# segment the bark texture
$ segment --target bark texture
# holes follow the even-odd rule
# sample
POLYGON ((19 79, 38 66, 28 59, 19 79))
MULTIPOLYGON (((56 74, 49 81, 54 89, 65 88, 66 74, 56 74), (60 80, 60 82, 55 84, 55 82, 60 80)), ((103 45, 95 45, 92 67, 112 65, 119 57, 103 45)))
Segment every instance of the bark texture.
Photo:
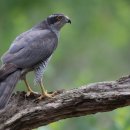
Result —
POLYGON ((123 77, 118 80, 114 81, 110 81, 94 83, 83 86, 75 89, 58 91, 52 99, 45 99, 41 101, 37 102, 35 99, 40 95, 33 95, 29 97, 25 97, 25 92, 18 92, 15 94, 13 94, 11 98, 9 103, 5 109, 0 111, 0 130, 30 130, 33 128, 35 128, 46 125, 50 123, 55 122, 62 119, 93 114, 97 113, 98 112, 104 112, 113 110, 120 107, 124 107, 130 105, 130 76, 125 76, 127 77, 123 77))

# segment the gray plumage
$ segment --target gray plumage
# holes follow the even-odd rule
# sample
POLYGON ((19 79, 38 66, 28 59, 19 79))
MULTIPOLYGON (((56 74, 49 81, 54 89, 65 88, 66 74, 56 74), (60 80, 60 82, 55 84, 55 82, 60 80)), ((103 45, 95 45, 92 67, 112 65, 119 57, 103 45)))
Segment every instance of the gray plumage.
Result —
POLYGON ((9 49, 2 57, 2 59, 3 65, 0 70, 0 109, 2 109, 7 103, 9 99, 16 84, 21 77, 21 79, 30 71, 34 71, 35 73, 35 80, 37 84, 41 79, 44 71, 52 54, 56 48, 57 46, 59 36, 59 32, 62 27, 67 23, 69 22, 70 24, 70 21, 68 17, 63 15, 64 14, 53 14, 39 24, 35 26, 29 30, 23 33, 16 38, 11 45, 9 49))
POLYGON ((14 89, 14 88, 20 77, 21 72, 22 71, 18 70, 16 71, 10 75, 9 74, 7 78, 4 78, 6 79, 1 82, 0 83, 0 109, 4 108, 7 103, 7 102, 9 99, 14 89))

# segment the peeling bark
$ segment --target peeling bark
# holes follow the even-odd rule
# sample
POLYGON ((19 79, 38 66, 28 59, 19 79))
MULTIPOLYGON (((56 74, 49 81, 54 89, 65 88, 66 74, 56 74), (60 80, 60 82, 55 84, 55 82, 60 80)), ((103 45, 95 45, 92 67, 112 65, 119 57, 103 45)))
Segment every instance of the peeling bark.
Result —
POLYGON ((37 103, 35 99, 40 95, 32 95, 29 97, 25 97, 25 92, 18 92, 15 94, 13 94, 6 108, 0 111, 0 130, 30 130, 33 128, 35 128, 46 125, 59 120, 74 117, 87 115, 92 114, 94 114, 98 112, 104 112, 113 110, 118 108, 123 107, 130 105, 130 76, 125 76, 127 77, 123 77, 118 80, 114 81, 110 81, 94 83, 87 85, 83 86, 79 88, 68 90, 57 91, 56 95, 51 99, 45 99, 41 101, 38 102, 37 103))

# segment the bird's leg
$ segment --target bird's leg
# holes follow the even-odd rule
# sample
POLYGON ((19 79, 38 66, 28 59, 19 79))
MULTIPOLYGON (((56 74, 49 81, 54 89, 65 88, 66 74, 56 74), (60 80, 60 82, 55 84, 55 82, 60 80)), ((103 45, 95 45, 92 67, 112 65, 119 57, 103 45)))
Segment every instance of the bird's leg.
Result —
POLYGON ((51 94, 47 93, 47 90, 45 90, 42 79, 41 79, 39 84, 41 88, 42 93, 40 97, 38 98, 39 100, 43 98, 47 98, 45 97, 49 98, 53 98, 54 94, 54 93, 51 94))
POLYGON ((34 92, 31 88, 27 81, 26 77, 25 75, 24 79, 23 79, 27 88, 27 94, 26 95, 28 96, 32 94, 38 94, 38 92, 34 92))

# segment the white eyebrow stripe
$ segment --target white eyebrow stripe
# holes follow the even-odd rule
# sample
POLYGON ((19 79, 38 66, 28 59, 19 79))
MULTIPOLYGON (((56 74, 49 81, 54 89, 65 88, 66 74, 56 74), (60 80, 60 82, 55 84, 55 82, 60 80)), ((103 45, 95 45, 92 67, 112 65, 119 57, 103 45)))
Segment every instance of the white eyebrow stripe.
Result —
POLYGON ((68 19, 71 19, 67 16, 64 16, 68 19))

